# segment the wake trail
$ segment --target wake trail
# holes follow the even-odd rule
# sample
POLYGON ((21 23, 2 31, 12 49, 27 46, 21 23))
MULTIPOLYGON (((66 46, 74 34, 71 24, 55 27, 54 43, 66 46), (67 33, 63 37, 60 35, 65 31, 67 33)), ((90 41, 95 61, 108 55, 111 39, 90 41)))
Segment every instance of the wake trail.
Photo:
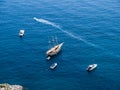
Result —
POLYGON ((41 23, 50 25, 56 28, 60 29, 60 26, 54 23, 44 19, 40 18, 39 19, 35 17, 33 19, 37 21, 37 22, 41 22, 41 23))
POLYGON ((101 47, 97 45, 87 41, 87 40, 84 39, 79 36, 75 35, 74 34, 63 29, 58 25, 55 23, 41 18, 38 18, 34 17, 33 19, 37 21, 38 22, 45 24, 50 25, 58 29, 64 33, 68 35, 73 38, 83 42, 94 47, 101 48, 101 47))

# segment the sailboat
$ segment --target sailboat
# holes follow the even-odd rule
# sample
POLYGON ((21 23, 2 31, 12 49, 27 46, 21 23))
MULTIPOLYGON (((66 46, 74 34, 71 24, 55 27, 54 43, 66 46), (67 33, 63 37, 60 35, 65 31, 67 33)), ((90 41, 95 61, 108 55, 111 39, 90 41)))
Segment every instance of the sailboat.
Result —
MULTIPOLYGON (((63 41, 62 43, 60 43, 56 45, 55 45, 46 52, 47 57, 48 61, 51 57, 52 56, 56 55, 60 52, 62 47, 64 43, 63 41)), ((57 42, 57 38, 56 40, 54 39, 53 39, 54 42, 57 42)))

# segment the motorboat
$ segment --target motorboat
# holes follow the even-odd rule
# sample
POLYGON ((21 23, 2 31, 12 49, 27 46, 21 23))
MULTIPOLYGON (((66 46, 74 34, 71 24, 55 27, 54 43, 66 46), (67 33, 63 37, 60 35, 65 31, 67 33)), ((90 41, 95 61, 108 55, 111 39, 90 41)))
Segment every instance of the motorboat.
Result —
POLYGON ((97 64, 92 64, 88 66, 87 71, 91 71, 95 69, 97 66, 97 64))
POLYGON ((57 67, 57 63, 53 63, 50 67, 50 69, 55 69, 57 67))
POLYGON ((62 46, 63 46, 64 42, 63 42, 59 44, 54 46, 54 47, 51 48, 46 52, 47 56, 47 60, 50 60, 51 56, 57 55, 60 51, 62 46))
POLYGON ((19 35, 21 38, 24 34, 24 30, 20 30, 19 35))

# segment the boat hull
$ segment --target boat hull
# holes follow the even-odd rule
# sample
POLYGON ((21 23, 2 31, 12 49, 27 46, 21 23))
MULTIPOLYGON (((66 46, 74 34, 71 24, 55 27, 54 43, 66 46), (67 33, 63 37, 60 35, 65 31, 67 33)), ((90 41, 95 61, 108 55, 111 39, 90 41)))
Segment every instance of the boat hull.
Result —
POLYGON ((88 72, 89 70, 89 72, 97 68, 97 64, 92 64, 94 65, 89 65, 87 69, 88 72))
POLYGON ((24 34, 24 30, 20 30, 19 35, 21 38, 24 34))
POLYGON ((49 67, 51 68, 49 69, 55 69, 57 67, 57 63, 55 63, 49 67))
POLYGON ((63 43, 60 44, 55 46, 46 52, 47 56, 53 56, 59 53, 63 44, 63 43))
POLYGON ((20 37, 23 37, 24 34, 19 34, 20 37))

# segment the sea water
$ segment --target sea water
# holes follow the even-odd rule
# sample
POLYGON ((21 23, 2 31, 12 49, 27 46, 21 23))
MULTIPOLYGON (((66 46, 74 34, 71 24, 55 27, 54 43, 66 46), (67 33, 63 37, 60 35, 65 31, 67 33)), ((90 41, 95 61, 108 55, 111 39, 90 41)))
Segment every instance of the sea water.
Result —
POLYGON ((120 90, 120 1, 118 0, 0 0, 0 83, 18 84, 23 85, 26 89, 31 90, 120 90), (50 48, 48 42, 53 36, 57 37, 59 43, 64 42, 64 44, 60 53, 49 61, 46 60, 46 51, 50 48), (87 65, 97 63, 98 67, 93 71, 89 73, 86 71, 87 65), (50 70, 49 66, 55 62, 59 63, 55 70, 50 70), (21 39, 19 36, 19 32, 20 28, 25 30, 25 34, 21 39))

